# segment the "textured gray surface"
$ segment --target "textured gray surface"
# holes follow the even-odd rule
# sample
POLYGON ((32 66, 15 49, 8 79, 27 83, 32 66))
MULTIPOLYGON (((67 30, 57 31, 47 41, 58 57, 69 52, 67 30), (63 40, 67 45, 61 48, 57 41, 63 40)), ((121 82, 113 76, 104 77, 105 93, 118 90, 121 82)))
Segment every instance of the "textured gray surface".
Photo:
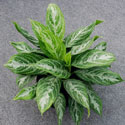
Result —
MULTIPOLYGON (((16 76, 12 73, 3 67, 3 64, 8 60, 10 56, 16 53, 12 46, 10 46, 9 41, 26 41, 23 37, 17 33, 13 26, 11 22, 16 21, 22 25, 30 31, 31 30, 28 18, 31 18, 45 23, 45 15, 46 9, 48 4, 53 2, 59 5, 63 12, 66 22, 66 34, 70 33, 81 26, 84 26, 89 24, 93 21, 97 19, 101 19, 105 21, 105 22, 96 28, 94 34, 98 34, 105 37, 97 42, 103 40, 108 42, 108 51, 115 53, 117 60, 114 64, 113 62, 112 70, 117 72, 121 74, 121 75, 125 80, 125 0, 52 0, 54 1, 46 0, 0 0, 0 125, 57 125, 56 112, 52 109, 45 113, 42 118, 40 114, 34 101, 17 101, 15 102, 11 100, 18 91, 15 81, 16 76)), ((106 87, 102 86, 95 86, 96 91, 99 93, 103 101, 103 114, 101 118, 93 112, 91 112, 91 116, 88 120, 86 111, 83 119, 80 125, 125 125, 125 83, 121 83, 113 86, 106 87)), ((69 114, 67 110, 63 120, 63 125, 74 125, 69 114)))

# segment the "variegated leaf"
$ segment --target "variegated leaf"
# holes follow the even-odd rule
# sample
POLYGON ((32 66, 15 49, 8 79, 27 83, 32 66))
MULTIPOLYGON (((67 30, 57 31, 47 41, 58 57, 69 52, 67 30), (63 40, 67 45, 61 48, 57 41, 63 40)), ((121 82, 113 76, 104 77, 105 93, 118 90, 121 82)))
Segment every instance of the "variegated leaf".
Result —
POLYGON ((75 101, 83 106, 88 109, 88 117, 90 114, 89 100, 87 92, 87 88, 86 88, 85 84, 82 83, 82 81, 74 79, 67 79, 69 80, 65 80, 64 83, 64 87, 67 92, 75 101))
POLYGON ((37 62, 36 67, 40 70, 44 71, 53 75, 60 78, 65 78, 65 79, 70 77, 70 73, 66 70, 64 65, 63 62, 51 59, 42 59, 41 61, 37 62))
POLYGON ((18 75, 18 77, 16 79, 16 84, 17 84, 19 88, 23 88, 24 86, 28 84, 33 80, 35 79, 35 76, 25 75, 18 75))
POLYGON ((99 50, 105 51, 107 46, 107 43, 106 42, 102 42, 98 44, 94 47, 94 49, 99 50))
POLYGON ((36 62, 37 62, 44 58, 44 57, 41 56, 33 53, 19 53, 11 57, 7 64, 4 65, 13 72, 19 74, 35 75, 40 74, 44 74, 45 72, 37 68, 36 68, 35 64, 36 66, 36 62))
POLYGON ((60 60, 64 60, 64 57, 66 53, 66 49, 64 44, 63 41, 56 36, 50 31, 49 32, 48 28, 36 21, 31 20, 33 31, 34 29, 34 32, 39 40, 40 47, 41 49, 44 53, 45 54, 49 57, 55 59, 60 60))
POLYGON ((65 38, 65 44, 67 48, 71 48, 70 47, 82 44, 82 42, 88 38, 90 36, 94 29, 96 25, 97 25, 103 22, 104 21, 97 20, 90 25, 86 27, 83 27, 77 30, 69 35, 65 38))
POLYGON ((76 124, 76 125, 80 125, 80 121, 82 120, 83 114, 84 113, 83 106, 78 103, 70 97, 69 96, 68 102, 69 106, 68 104, 69 108, 69 111, 72 118, 76 124))
POLYGON ((16 26, 15 27, 20 34, 22 35, 29 41, 34 45, 38 47, 39 47, 39 41, 28 33, 25 29, 15 22, 12 23, 16 26))
POLYGON ((54 103, 54 107, 55 107, 58 119, 58 125, 62 125, 62 121, 65 110, 66 106, 66 100, 63 94, 61 93, 59 93, 58 97, 57 97, 55 102, 54 103))
POLYGON ((51 32, 52 32, 61 39, 65 38, 64 37, 65 29, 65 22, 64 17, 59 7, 55 4, 49 4, 49 5, 47 9, 46 22, 47 26, 51 32))
POLYGON ((43 52, 39 49, 34 49, 29 46, 26 42, 11 42, 11 45, 18 51, 16 52, 23 53, 32 53, 43 54, 43 52))
POLYGON ((75 46, 72 47, 71 51, 72 55, 76 55, 81 53, 89 49, 94 42, 95 40, 99 38, 99 36, 96 36, 92 38, 88 38, 83 42, 82 43, 82 44, 75 46))
POLYGON ((79 70, 75 72, 77 76, 81 78, 83 80, 92 82, 96 84, 105 85, 110 85, 118 83, 123 81, 119 74, 111 71, 108 69, 104 67, 97 67, 88 69, 80 70, 79 70))
POLYGON ((85 52, 80 54, 73 57, 72 66, 79 68, 83 68, 83 69, 99 66, 105 66, 109 65, 113 62, 115 61, 115 56, 113 54, 106 52, 98 50, 89 50, 85 52))
POLYGON ((15 100, 28 100, 33 99, 36 95, 36 84, 35 86, 27 87, 28 88, 24 88, 12 99, 15 100))
POLYGON ((90 108, 94 110, 97 114, 101 115, 102 113, 102 100, 100 98, 92 88, 90 85, 88 88, 88 92, 87 90, 90 100, 90 108))
POLYGON ((51 106, 55 101, 59 93, 61 85, 60 79, 50 76, 50 77, 43 78, 39 80, 36 91, 36 99, 38 107, 41 113, 42 114, 50 108, 51 106))

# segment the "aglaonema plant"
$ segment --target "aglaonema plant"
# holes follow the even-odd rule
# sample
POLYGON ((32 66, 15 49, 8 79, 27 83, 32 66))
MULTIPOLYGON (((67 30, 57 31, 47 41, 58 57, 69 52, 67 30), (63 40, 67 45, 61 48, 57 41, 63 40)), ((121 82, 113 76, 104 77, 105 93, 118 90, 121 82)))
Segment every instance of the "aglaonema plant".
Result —
POLYGON ((4 65, 14 73, 18 75, 16 80, 17 86, 21 89, 19 93, 14 97, 14 100, 29 100, 33 99, 35 100, 42 115, 46 111, 53 105, 56 111, 58 119, 58 125, 61 125, 66 106, 69 107, 70 114, 76 125, 79 125, 81 120, 83 116, 84 108, 88 110, 88 118, 90 115, 90 109, 91 109, 101 116, 102 112, 102 102, 100 98, 96 93, 92 87, 94 84, 105 85, 112 85, 123 81, 119 74, 111 71, 110 69, 111 63, 115 61, 115 57, 112 53, 106 52, 106 42, 102 42, 97 45, 92 49, 90 49, 91 45, 100 37, 98 36, 91 37, 91 35, 97 25, 104 21, 97 20, 88 26, 80 28, 70 34, 64 38, 65 30, 65 22, 64 17, 60 9, 57 5, 53 4, 49 4, 47 11, 46 18, 46 26, 37 21, 31 20, 32 29, 36 37, 31 36, 26 30, 15 22, 13 22, 17 31, 27 39, 31 43, 37 47, 33 48, 31 47, 25 42, 11 42, 11 45, 17 50, 18 54, 12 56, 8 62, 8 63, 4 65), (31 81, 38 77, 39 75, 39 80, 32 86, 27 86, 31 81))

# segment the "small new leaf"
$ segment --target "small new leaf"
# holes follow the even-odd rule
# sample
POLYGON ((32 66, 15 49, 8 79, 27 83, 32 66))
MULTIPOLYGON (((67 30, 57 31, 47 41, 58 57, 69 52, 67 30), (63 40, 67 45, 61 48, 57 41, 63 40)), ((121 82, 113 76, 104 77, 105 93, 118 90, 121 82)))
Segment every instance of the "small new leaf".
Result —
POLYGON ((42 115, 43 115, 43 113, 49 109, 55 101, 59 93, 61 85, 60 79, 56 78, 52 76, 44 78, 43 78, 39 80, 36 91, 36 99, 38 107, 42 115))
POLYGON ((69 111, 72 118, 76 124, 76 125, 80 125, 80 121, 82 120, 83 114, 84 113, 83 106, 78 103, 70 97, 69 97, 68 101, 69 111))
POLYGON ((61 93, 60 92, 55 102, 54 103, 54 107, 55 107, 58 119, 58 125, 62 125, 62 121, 65 110, 66 106, 66 100, 63 94, 61 93))
POLYGON ((33 99, 36 95, 36 86, 32 86, 30 87, 24 88, 12 99, 15 100, 28 100, 33 99))

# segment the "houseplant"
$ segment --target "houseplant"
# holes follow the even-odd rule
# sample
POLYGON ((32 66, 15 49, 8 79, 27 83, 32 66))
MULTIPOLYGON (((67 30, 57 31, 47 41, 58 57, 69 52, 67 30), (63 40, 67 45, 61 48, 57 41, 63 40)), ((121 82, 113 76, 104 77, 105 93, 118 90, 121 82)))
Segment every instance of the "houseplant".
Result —
POLYGON ((88 118, 90 115, 90 109, 94 110, 97 114, 102 115, 102 102, 100 98, 93 89, 92 87, 94 84, 105 85, 112 85, 123 81, 119 74, 112 72, 109 68, 111 63, 115 61, 115 57, 112 53, 106 52, 106 42, 102 42, 100 43, 92 49, 90 49, 91 45, 100 37, 95 35, 92 39, 91 34, 94 30, 95 26, 103 22, 104 21, 97 20, 88 26, 81 28, 70 34, 64 38, 65 28, 65 22, 64 17, 61 11, 57 5, 53 4, 49 4, 47 11, 46 20, 46 26, 34 20, 30 20, 34 34, 35 34, 36 38, 32 36, 23 28, 15 22, 13 22, 18 32, 22 34, 31 43, 37 47, 32 49, 26 42, 11 42, 12 46, 17 50, 18 54, 12 56, 8 62, 5 66, 13 72, 19 75, 16 80, 17 85, 21 89, 18 94, 14 98, 14 100, 27 100, 34 99, 37 103, 39 109, 42 115, 46 111, 53 105, 56 111, 58 119, 58 124, 61 125, 66 106, 67 105, 72 118, 77 125, 79 125, 83 115, 83 107, 88 110, 88 118), (39 80, 33 86, 27 87, 28 83, 29 83, 34 79, 39 76, 39 80))

